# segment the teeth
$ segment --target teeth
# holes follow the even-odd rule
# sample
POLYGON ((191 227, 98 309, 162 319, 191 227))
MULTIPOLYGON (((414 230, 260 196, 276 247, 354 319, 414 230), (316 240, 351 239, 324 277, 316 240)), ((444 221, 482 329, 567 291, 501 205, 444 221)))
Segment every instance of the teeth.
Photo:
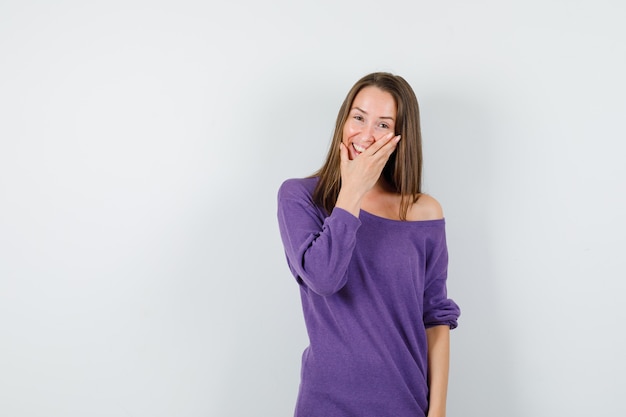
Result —
POLYGON ((367 149, 363 147, 354 143, 353 142, 353 147, 357 152, 361 153, 365 151, 367 149))

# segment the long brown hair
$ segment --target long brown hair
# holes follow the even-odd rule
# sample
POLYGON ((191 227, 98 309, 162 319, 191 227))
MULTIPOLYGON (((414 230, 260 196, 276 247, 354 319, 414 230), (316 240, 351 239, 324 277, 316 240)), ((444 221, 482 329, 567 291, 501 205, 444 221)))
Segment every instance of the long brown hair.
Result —
POLYGON ((332 140, 325 163, 313 176, 319 176, 319 180, 313 195, 313 200, 330 214, 336 203, 341 186, 340 159, 340 151, 339 147, 343 136, 343 129, 356 95, 365 87, 373 86, 391 94, 396 103, 397 111, 395 129, 395 134, 402 137, 395 151, 390 157, 381 174, 390 188, 401 196, 399 216, 401 220, 406 220, 409 207, 418 200, 421 193, 422 165, 422 151, 419 109, 417 99, 413 90, 405 79, 399 76, 383 72, 377 72, 366 75, 362 78, 351 88, 339 110, 332 140))

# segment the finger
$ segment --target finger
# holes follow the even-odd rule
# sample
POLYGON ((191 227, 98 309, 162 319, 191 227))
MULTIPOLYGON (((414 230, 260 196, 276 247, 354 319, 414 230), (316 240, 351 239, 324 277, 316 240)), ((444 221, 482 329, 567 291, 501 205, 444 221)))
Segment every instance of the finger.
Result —
POLYGON ((340 159, 342 163, 345 162, 347 162, 349 159, 348 150, 346 146, 342 143, 340 143, 340 159))
POLYGON ((383 144, 381 146, 375 153, 375 156, 379 154, 384 157, 384 156, 389 157, 393 152, 396 148, 398 143, 402 136, 398 135, 391 138, 390 138, 383 144))
POLYGON ((387 140, 393 137, 394 135, 394 133, 393 132, 389 132, 376 139, 375 137, 375 142, 383 140, 387 140))
POLYGON ((396 136, 395 136, 384 145, 379 152, 379 153, 384 152, 388 158, 393 152, 394 152, 402 136, 398 135, 396 136))
POLYGON ((387 142, 383 147, 383 148, 387 148, 391 149, 392 152, 397 146, 397 145, 401 139, 401 135, 396 135, 387 142))
POLYGON ((382 147, 386 145, 393 137, 393 133, 388 133, 390 134, 385 135, 379 139, 374 142, 367 150, 362 153, 372 155, 379 151, 382 147))

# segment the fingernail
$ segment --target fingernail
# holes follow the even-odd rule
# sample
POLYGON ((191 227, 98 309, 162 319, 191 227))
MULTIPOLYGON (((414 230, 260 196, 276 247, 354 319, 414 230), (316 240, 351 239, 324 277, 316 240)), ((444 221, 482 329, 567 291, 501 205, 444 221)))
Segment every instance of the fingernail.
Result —
POLYGON ((401 137, 401 135, 397 135, 399 136, 396 136, 395 141, 396 143, 400 141, 401 137))

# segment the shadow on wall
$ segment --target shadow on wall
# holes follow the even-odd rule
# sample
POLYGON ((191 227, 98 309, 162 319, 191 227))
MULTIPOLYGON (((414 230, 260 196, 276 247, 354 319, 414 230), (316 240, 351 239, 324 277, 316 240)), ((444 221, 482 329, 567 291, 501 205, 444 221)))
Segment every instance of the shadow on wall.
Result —
POLYGON ((446 217, 450 256, 449 275, 449 295, 460 305, 462 312, 458 328, 452 332, 452 351, 449 398, 448 403, 450 415, 516 416, 520 412, 515 395, 518 383, 514 370, 514 347, 508 334, 514 330, 507 327, 505 310, 498 300, 498 279, 495 275, 492 257, 493 244, 490 217, 498 207, 498 197, 493 193, 492 180, 496 174, 492 144, 498 139, 493 132, 490 118, 497 117, 478 103, 454 97, 424 95, 420 98, 425 162, 425 191, 434 195, 442 203, 446 217))

